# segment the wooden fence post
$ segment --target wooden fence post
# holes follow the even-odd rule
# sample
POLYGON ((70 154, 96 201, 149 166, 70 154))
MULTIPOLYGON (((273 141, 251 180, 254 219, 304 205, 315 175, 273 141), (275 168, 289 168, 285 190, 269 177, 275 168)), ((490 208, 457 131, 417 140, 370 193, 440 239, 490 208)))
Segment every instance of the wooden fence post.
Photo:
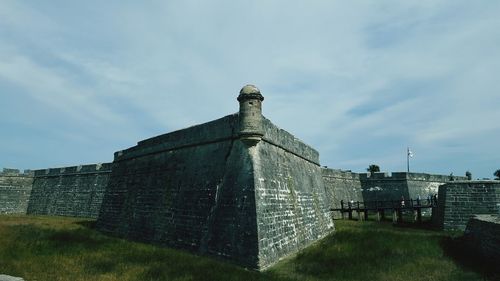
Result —
POLYGON ((341 217, 343 221, 345 218, 344 202, 345 201, 341 200, 341 217))

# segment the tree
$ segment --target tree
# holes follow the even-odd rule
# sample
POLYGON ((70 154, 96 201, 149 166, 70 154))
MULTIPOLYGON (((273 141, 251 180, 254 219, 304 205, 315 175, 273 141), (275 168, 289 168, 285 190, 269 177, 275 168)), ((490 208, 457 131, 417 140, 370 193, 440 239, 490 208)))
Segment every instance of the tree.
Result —
POLYGON ((466 176, 468 180, 472 180, 472 175, 470 171, 466 171, 465 176, 466 176))
POLYGON ((496 180, 500 180, 500 169, 499 169, 494 172, 494 176, 496 176, 496 180))
POLYGON ((375 164, 371 164, 367 169, 368 172, 373 175, 373 173, 378 172, 380 172, 380 168, 379 166, 375 164))

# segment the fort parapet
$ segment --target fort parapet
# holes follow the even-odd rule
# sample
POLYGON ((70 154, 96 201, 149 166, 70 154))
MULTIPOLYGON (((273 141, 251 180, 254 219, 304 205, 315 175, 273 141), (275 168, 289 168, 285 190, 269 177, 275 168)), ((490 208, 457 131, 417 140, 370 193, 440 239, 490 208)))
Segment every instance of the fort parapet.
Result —
POLYGON ((31 192, 33 179, 33 172, 28 170, 21 172, 17 169, 12 169, 4 168, 0 173, 0 214, 22 214, 26 213, 27 207, 31 192))
MULTIPOLYGON (((341 201, 347 202, 352 201, 363 201, 363 197, 361 185, 361 174, 349 171, 345 171, 338 169, 331 169, 324 167, 321 170, 327 196, 330 208, 341 208, 341 201)), ((332 214, 334 218, 340 218, 341 216, 340 212, 332 214)))
POLYGON ((369 173, 360 175, 361 184, 363 191, 363 197, 365 201, 388 200, 399 200, 403 197, 407 199, 411 198, 415 199, 419 197, 424 198, 437 194, 439 186, 450 181, 451 180, 466 180, 466 177, 458 177, 456 176, 452 179, 448 176, 423 173, 392 172, 394 173, 375 173, 371 174, 369 173))
POLYGON ((78 217, 97 218, 101 206, 103 195, 107 185, 111 171, 111 163, 104 163, 102 164, 95 164, 56 168, 43 169, 34 171, 33 185, 27 209, 27 214, 44 215, 69 216, 78 217))
MULTIPOLYGON (((331 208, 340 208, 341 199, 345 202, 352 201, 375 201, 388 200, 415 199, 420 198, 425 199, 438 193, 438 187, 450 181, 449 176, 420 173, 394 172, 392 173, 381 172, 369 173, 354 173, 350 171, 345 171, 337 169, 322 168, 322 174, 325 185, 326 191, 331 208)), ((467 177, 454 177, 453 180, 465 180, 467 177)), ((341 217, 340 213, 333 213, 335 218, 341 217)), ((423 215, 430 215, 430 213, 424 211, 423 215)))

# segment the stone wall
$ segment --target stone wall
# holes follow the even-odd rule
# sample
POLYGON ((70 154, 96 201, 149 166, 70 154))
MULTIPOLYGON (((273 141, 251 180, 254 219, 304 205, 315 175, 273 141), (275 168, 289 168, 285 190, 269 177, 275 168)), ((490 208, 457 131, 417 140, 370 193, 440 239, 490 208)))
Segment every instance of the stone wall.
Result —
POLYGON ((500 215, 476 215, 471 218, 468 223, 465 231, 464 240, 468 249, 476 252, 493 264, 500 265, 500 215))
MULTIPOLYGON (((392 173, 393 177, 400 174, 403 178, 405 174, 407 178, 408 189, 410 198, 416 198, 419 196, 423 199, 427 198, 429 195, 433 195, 438 194, 438 187, 446 183, 450 182, 450 176, 444 175, 437 175, 421 173, 396 173, 392 173)), ((466 177, 458 176, 453 176, 453 180, 460 181, 465 181, 468 179, 466 177)))
MULTIPOLYGON (((420 173, 392 172, 392 174, 381 172, 371 173, 356 173, 334 169, 322 168, 321 170, 328 201, 330 208, 341 208, 341 200, 347 202, 351 200, 355 201, 378 201, 395 200, 399 201, 403 197, 406 199, 416 199, 419 197, 423 200, 438 193, 438 187, 443 184, 450 181, 449 176, 420 173)), ((340 212, 332 212, 333 218, 341 218, 340 212)), ((465 177, 453 177, 457 180, 465 180, 465 177)), ((424 210, 423 215, 430 215, 430 211, 424 210)))
MULTIPOLYGON (((438 187, 441 185, 450 181, 450 176, 436 175, 421 173, 393 172, 392 174, 385 173, 363 174, 360 175, 362 190, 363 188, 363 197, 365 201, 386 200, 400 200, 402 196, 406 199, 416 199, 420 196, 423 200, 438 193, 438 187)), ((466 177, 459 177, 455 176, 454 180, 466 180, 466 177)))
POLYGON ((100 209, 104 191, 106 188, 111 170, 111 163, 105 163, 103 164, 86 165, 58 168, 53 168, 34 171, 34 175, 33 186, 27 210, 27 214, 83 217, 92 218, 96 218, 100 209))
POLYGON ((16 169, 4 169, 0 174, 0 214, 25 214, 27 209, 29 198, 31 193, 33 178, 33 172, 28 170, 23 173, 16 169))
POLYGON ((387 173, 378 172, 371 174, 362 174, 360 175, 362 191, 364 201, 394 200, 400 200, 402 196, 407 199, 409 198, 409 193, 407 180, 406 173, 392 173, 392 176, 387 173))
POLYGON ((464 230, 469 219, 476 214, 500 214, 500 181, 453 181, 439 187, 438 198, 438 206, 433 211, 433 222, 440 228, 446 230, 464 230))
POLYGON ((262 122, 264 133, 263 140, 269 144, 279 148, 288 153, 318 166, 320 165, 319 157, 319 153, 314 149, 308 145, 304 143, 288 132, 276 126, 267 118, 263 117, 263 122, 262 122))
POLYGON ((238 114, 139 142, 137 146, 116 153, 112 173, 96 226, 102 231, 131 239, 176 247, 223 258, 250 268, 263 269, 329 233, 333 228, 323 184, 317 151, 304 144, 285 131, 278 128, 264 118, 263 139, 254 145, 249 145, 239 139, 238 114))
POLYGON ((115 153, 112 173, 97 223, 97 228, 104 232, 131 239, 186 249, 200 253, 222 257, 251 268, 258 268, 258 242, 255 207, 254 180, 252 163, 246 147, 235 137, 238 127, 238 115, 231 115, 217 120, 139 142, 137 146, 115 153))
MULTIPOLYGON (((341 208, 341 200, 347 202, 351 200, 355 201, 378 201, 395 200, 400 201, 402 196, 406 199, 416 199, 419 197, 423 200, 438 193, 438 187, 450 180, 449 176, 420 173, 392 172, 392 174, 381 172, 371 173, 356 173, 333 169, 321 168, 325 188, 330 208, 341 208)), ((341 218, 340 212, 332 212, 333 218, 341 218)), ((461 180, 465 180, 465 177, 454 177, 454 179, 461 180)), ((424 210, 423 215, 430 215, 430 211, 424 210)))
MULTIPOLYGON (((328 202, 330 208, 341 208, 341 199, 345 202, 354 201, 363 201, 362 189, 361 188, 360 174, 347 171, 338 170, 325 168, 322 168, 321 170, 328 202)), ((332 214, 334 218, 341 218, 340 212, 333 212, 332 214)))
POLYGON ((334 230, 329 210, 329 201, 327 197, 319 164, 319 155, 316 151, 297 139, 287 132, 278 128, 265 119, 264 126, 264 135, 261 142, 249 149, 253 162, 254 168, 256 208, 259 244, 259 269, 266 268, 281 259, 303 248, 334 230))

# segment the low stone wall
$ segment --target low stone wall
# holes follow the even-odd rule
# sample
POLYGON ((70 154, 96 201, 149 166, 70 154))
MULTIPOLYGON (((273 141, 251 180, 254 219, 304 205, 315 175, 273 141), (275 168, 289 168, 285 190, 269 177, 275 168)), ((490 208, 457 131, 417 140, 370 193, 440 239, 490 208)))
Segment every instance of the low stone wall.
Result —
POLYGON ((394 200, 399 200, 403 197, 406 199, 410 198, 409 193, 407 180, 406 173, 393 173, 392 175, 387 173, 378 172, 371 174, 360 174, 361 184, 362 188, 362 192, 364 201, 394 200))
POLYGON ((446 230, 464 230, 470 218, 476 214, 499 214, 500 210, 500 181, 453 181, 439 187, 438 198, 438 206, 433 211, 433 222, 440 228, 446 230))
MULTIPOLYGON (((450 176, 421 173, 392 172, 392 174, 383 172, 369 173, 356 173, 334 169, 322 168, 322 175, 327 196, 330 208, 341 208, 341 200, 346 202, 353 200, 354 202, 359 201, 363 202, 374 201, 401 200, 402 196, 406 199, 416 199, 420 197, 423 200, 428 199, 438 193, 438 187, 450 181, 450 176)), ((334 218, 340 218, 340 212, 332 212, 334 218)), ((430 211, 424 210, 421 214, 430 216, 430 211)), ((454 177, 454 179, 465 180, 465 177, 454 177)))
MULTIPOLYGON (((328 199, 328 203, 330 208, 341 208, 341 199, 345 202, 354 201, 363 201, 362 191, 361 186, 360 178, 360 174, 354 173, 347 171, 338 170, 334 169, 322 168, 321 170, 325 188, 325 192, 328 199)), ((333 218, 341 218, 340 212, 332 212, 333 218)))
MULTIPOLYGON (((363 191, 363 197, 365 201, 388 200, 400 200, 402 196, 406 199, 416 199, 419 197, 425 199, 438 193, 438 187, 446 183, 450 182, 450 176, 421 173, 394 172, 390 174, 386 173, 360 174, 360 178, 363 191)), ((453 180, 465 181, 467 177, 454 176, 453 180)))
POLYGON ((28 170, 23 173, 16 169, 4 169, 0 174, 0 214, 25 214, 26 212, 31 192, 33 179, 33 172, 28 170))
POLYGON ((103 164, 86 165, 58 168, 54 168, 34 171, 34 175, 33 186, 27 209, 27 214, 82 217, 93 218, 97 218, 101 205, 105 189, 106 189, 111 171, 111 163, 105 163, 103 164))
POLYGON ((500 215, 476 215, 471 218, 468 223, 465 231, 464 240, 468 248, 477 252, 482 256, 492 262, 492 264, 500 264, 500 215))
MULTIPOLYGON (((408 197, 415 199, 420 196, 423 200, 438 193, 438 187, 446 183, 450 182, 450 176, 442 175, 436 175, 421 173, 392 173, 393 177, 399 174, 407 177, 408 191, 408 197)), ((454 175, 453 180, 462 181, 466 181, 467 177, 455 176, 454 175)))

